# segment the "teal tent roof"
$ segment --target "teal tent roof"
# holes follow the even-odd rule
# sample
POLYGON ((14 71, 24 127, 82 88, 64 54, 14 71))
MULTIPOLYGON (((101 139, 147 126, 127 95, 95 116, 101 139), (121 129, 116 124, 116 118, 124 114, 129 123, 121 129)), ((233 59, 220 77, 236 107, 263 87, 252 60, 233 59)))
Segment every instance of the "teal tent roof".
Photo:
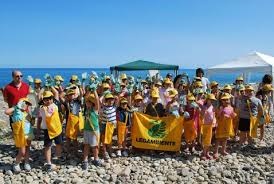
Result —
POLYGON ((125 71, 142 70, 178 70, 179 68, 179 66, 178 65, 174 65, 164 64, 156 63, 148 61, 140 60, 136 60, 138 61, 135 61, 120 65, 111 67, 110 68, 111 71, 117 70, 115 71, 125 71))

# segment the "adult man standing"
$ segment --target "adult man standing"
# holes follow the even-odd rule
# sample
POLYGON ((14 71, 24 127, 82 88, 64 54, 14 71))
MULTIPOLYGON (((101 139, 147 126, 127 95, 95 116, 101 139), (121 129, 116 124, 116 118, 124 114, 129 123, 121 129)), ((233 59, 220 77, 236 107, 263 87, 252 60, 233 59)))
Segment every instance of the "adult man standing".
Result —
MULTIPOLYGON (((29 85, 23 82, 22 80, 23 76, 21 72, 18 70, 14 70, 12 73, 12 75, 13 81, 6 85, 3 92, 4 100, 4 101, 8 103, 8 107, 10 108, 14 106, 18 103, 19 99, 22 98, 27 97, 27 96, 29 93, 29 85)), ((10 119, 10 125, 12 122, 11 117, 10 119)))

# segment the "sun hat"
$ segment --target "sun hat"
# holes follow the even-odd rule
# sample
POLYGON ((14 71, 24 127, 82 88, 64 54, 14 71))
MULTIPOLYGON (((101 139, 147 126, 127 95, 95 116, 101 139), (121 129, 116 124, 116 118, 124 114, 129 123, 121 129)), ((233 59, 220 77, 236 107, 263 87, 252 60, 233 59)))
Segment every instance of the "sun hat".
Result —
POLYGON ((114 99, 114 97, 111 93, 107 93, 104 97, 106 99, 114 99))
POLYGON ((88 101, 92 103, 95 103, 95 95, 94 94, 90 94, 86 99, 86 101, 88 101))
POLYGON ((140 94, 136 94, 138 95, 135 95, 134 100, 143 100, 143 98, 140 94))
POLYGON ((151 92, 151 96, 154 98, 159 98, 160 96, 159 97, 159 92, 156 90, 154 90, 151 92))
POLYGON ((35 78, 34 81, 35 85, 36 84, 42 83, 41 79, 37 78, 35 78))
POLYGON ((169 95, 170 98, 174 98, 177 94, 178 96, 178 91, 177 90, 173 88, 174 89, 172 89, 168 91, 169 95))
POLYGON ((22 101, 30 105, 32 105, 32 104, 29 99, 30 98, 24 97, 26 98, 21 98, 20 97, 19 102, 22 101))
POLYGON ((195 96, 194 98, 193 93, 192 95, 191 93, 187 95, 187 100, 191 101, 195 100, 195 96))
POLYGON ((43 96, 42 94, 43 98, 48 98, 53 97, 53 93, 50 91, 44 91, 43 96))
POLYGON ((66 95, 74 95, 76 93, 74 89, 69 89, 66 91, 66 95))
POLYGON ((78 76, 76 75, 72 75, 71 78, 71 80, 76 81, 78 78, 78 76))
POLYGON ((207 93, 206 99, 215 100, 216 100, 216 98, 214 94, 209 93, 208 95, 207 93))
POLYGON ((127 79, 127 76, 124 72, 122 75, 121 73, 120 79, 122 80, 127 79))
POLYGON ((107 83, 103 83, 102 86, 105 90, 106 88, 109 89, 110 87, 111 86, 107 83))
POLYGON ((61 75, 57 75, 53 78, 58 81, 62 81, 63 83, 64 80, 61 75))
POLYGON ((195 81, 195 86, 198 87, 203 87, 203 85, 201 81, 195 81))
POLYGON ((246 91, 254 91, 254 88, 250 85, 246 85, 245 88, 246 91))
POLYGON ((211 88, 217 86, 219 84, 215 81, 212 81, 210 84, 210 86, 211 88))
POLYGON ((121 104, 126 103, 128 103, 128 100, 126 98, 122 97, 120 101, 121 104))
POLYGON ((236 81, 243 81, 244 80, 242 76, 240 76, 236 78, 236 81))
POLYGON ((222 100, 230 99, 231 97, 232 96, 228 93, 224 93, 221 97, 221 101, 222 100))
POLYGON ((229 84, 225 84, 227 85, 224 85, 223 90, 232 90, 232 88, 229 84))

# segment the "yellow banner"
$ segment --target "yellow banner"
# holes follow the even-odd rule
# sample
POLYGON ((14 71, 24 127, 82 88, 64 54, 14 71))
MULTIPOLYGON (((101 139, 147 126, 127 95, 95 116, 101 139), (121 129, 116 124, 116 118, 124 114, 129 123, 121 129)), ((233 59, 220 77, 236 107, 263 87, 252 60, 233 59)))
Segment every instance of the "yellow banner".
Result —
POLYGON ((157 150, 172 151, 179 151, 181 144, 181 138, 183 126, 183 117, 176 118, 175 116, 161 117, 163 118, 152 117, 138 112, 133 112, 133 123, 131 136, 132 138, 132 146, 137 148, 157 150))

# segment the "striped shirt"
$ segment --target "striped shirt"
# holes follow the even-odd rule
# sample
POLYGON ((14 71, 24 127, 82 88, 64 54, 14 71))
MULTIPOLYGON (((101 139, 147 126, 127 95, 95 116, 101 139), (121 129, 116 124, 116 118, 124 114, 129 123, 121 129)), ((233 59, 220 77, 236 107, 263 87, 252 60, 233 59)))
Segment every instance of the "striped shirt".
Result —
POLYGON ((106 122, 110 122, 114 124, 118 123, 117 122, 116 117, 116 106, 104 106, 102 112, 102 124, 106 124, 106 122))

